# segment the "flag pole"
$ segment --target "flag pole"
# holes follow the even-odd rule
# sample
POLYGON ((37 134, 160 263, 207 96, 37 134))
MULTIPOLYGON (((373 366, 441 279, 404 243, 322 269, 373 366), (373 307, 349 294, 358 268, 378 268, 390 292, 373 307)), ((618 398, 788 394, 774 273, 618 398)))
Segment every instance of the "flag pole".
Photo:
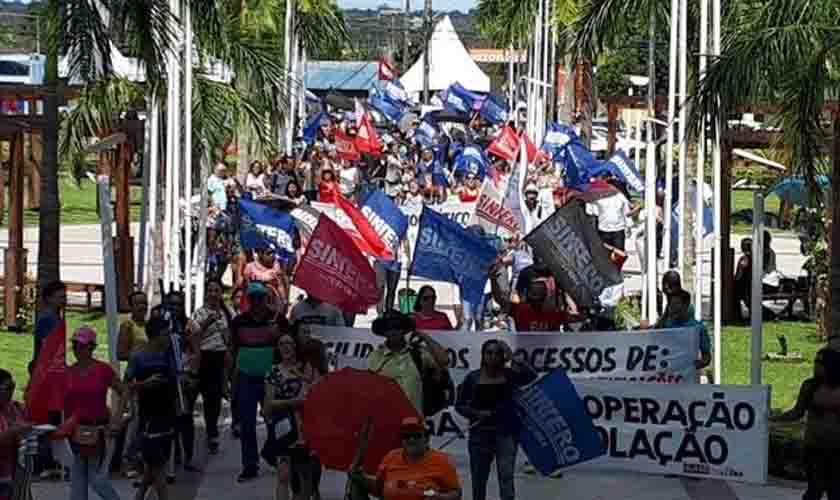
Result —
MULTIPOLYGON (((722 290, 722 267, 723 251, 728 249, 721 248, 722 230, 721 195, 722 186, 721 165, 721 133, 724 123, 721 119, 718 125, 714 143, 713 155, 714 189, 714 215, 715 225, 714 268, 713 272, 714 280, 714 325, 713 332, 714 348, 714 380, 716 384, 720 384, 722 380, 721 352, 722 306, 721 302, 722 290)), ((713 56, 719 56, 721 47, 720 33, 721 27, 721 9, 720 0, 712 0, 712 34, 713 56)))
MULTIPOLYGON (((696 167, 696 187, 695 212, 698 221, 695 226, 695 243, 696 247, 694 305, 695 303, 695 319, 702 320, 703 279, 703 262, 702 258, 704 247, 704 236, 705 232, 703 215, 704 211, 704 190, 705 184, 704 175, 706 142, 705 129, 707 121, 704 115, 698 130, 697 156, 696 167)), ((702 82, 705 75, 707 65, 708 43, 708 0, 700 0, 700 25, 699 36, 700 40, 699 53, 699 82, 702 82)))
POLYGON ((681 274, 685 272, 686 237, 686 180, 687 142, 686 138, 687 102, 687 20, 688 16, 687 7, 687 0, 680 0, 679 13, 679 98, 679 139, 678 186, 678 211, 679 215, 678 228, 678 269, 681 274))
POLYGON ((668 125, 666 135, 667 139, 666 143, 665 186, 665 194, 663 206, 663 254, 666 260, 665 268, 670 269, 672 214, 670 208, 673 204, 673 185, 672 181, 674 174, 673 170, 674 160, 673 150, 674 146, 674 125, 676 114, 676 98, 678 54, 677 55, 678 39, 679 0, 671 0, 670 23, 669 70, 668 103, 668 125))

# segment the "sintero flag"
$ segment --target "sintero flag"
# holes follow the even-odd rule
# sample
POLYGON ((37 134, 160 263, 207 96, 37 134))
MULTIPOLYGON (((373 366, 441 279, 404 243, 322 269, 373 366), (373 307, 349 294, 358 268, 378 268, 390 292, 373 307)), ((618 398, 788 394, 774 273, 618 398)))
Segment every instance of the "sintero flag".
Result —
POLYGON ((551 270, 563 289, 571 295, 576 304, 585 307, 591 306, 594 299, 600 296, 604 289, 622 283, 622 277, 616 266, 612 263, 592 221, 586 216, 580 204, 573 203, 556 210, 550 217, 527 235, 525 239, 535 253, 551 270))
POLYGON ((593 177, 608 173, 621 180, 637 192, 644 192, 644 182, 638 170, 635 165, 627 156, 624 152, 619 150, 607 161, 593 168, 589 173, 591 177, 593 177))
POLYGON ((529 460, 540 473, 547 475, 559 470, 605 455, 606 449, 595 426, 574 386, 563 369, 556 369, 533 385, 516 392, 513 399, 515 418, 518 429, 519 443, 529 460))
POLYGON ((282 258, 286 259, 294 255, 294 238, 295 226, 294 219, 289 213, 252 201, 241 199, 238 202, 241 216, 240 241, 243 249, 250 250, 261 248, 271 248, 282 258))
POLYGON ((446 92, 446 98, 443 104, 446 108, 459 113, 466 114, 471 114, 478 103, 483 99, 481 95, 470 92, 459 83, 456 82, 449 87, 446 92))
POLYGON ((374 228, 356 205, 339 194, 335 196, 335 213, 339 219, 343 217, 346 220, 342 222, 336 221, 339 227, 346 232, 359 250, 366 255, 387 259, 392 259, 394 255, 392 250, 388 246, 379 236, 374 228))
POLYGON ((511 162, 515 159, 520 147, 520 141, 514 129, 509 126, 505 126, 496 138, 488 145, 487 152, 493 154, 498 157, 511 162))
POLYGON ((495 95, 488 95, 486 99, 483 102, 479 112, 480 116, 489 122, 494 124, 505 123, 508 119, 508 114, 509 110, 507 104, 503 98, 495 95))
POLYGON ((458 284, 462 298, 476 305, 483 297, 489 269, 497 257, 497 250, 488 244, 481 238, 470 233, 459 224, 449 219, 445 216, 425 206, 422 210, 410 273, 416 276, 458 284))
POLYGON ((318 131, 321 126, 321 121, 329 117, 325 112, 318 112, 310 117, 308 121, 305 123, 302 134, 304 141, 305 142, 310 145, 315 141, 318 131))
POLYGON ((393 100, 384 94, 371 94, 368 99, 369 105, 378 111, 389 120, 395 123, 398 123, 404 112, 404 106, 403 104, 393 100))
POLYGON ((362 203, 361 211, 380 238, 392 251, 396 255, 399 244, 406 234, 409 223, 408 218, 386 194, 380 190, 375 190, 368 195, 362 203))
POLYGON ((372 306, 378 303, 381 297, 381 291, 377 286, 375 273, 367 259, 358 249, 351 238, 331 219, 322 214, 317 225, 310 238, 309 243, 294 276, 293 284, 311 295, 336 306, 343 311, 353 313, 365 313, 372 306))
POLYGON ((356 146, 355 138, 354 138, 340 130, 335 130, 335 145, 338 158, 347 161, 355 161, 360 160, 361 156, 356 146))

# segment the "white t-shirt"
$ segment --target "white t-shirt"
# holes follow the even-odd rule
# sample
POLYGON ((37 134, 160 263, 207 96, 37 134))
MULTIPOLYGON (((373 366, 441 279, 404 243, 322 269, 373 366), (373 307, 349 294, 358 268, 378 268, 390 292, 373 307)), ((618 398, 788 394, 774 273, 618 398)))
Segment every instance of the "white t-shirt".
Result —
POLYGON ((359 183, 360 173, 359 169, 356 167, 348 167, 342 169, 339 173, 339 185, 341 193, 344 197, 349 197, 354 194, 359 183))
POLYGON ((587 205, 587 213, 597 216, 598 220, 598 230, 604 232, 613 232, 624 231, 627 225, 626 220, 631 211, 631 207, 630 203, 624 195, 620 193, 615 194, 592 202, 587 205))
POLYGON ((246 177, 246 189, 251 192, 258 196, 263 194, 266 190, 265 183, 265 174, 260 174, 257 176, 249 172, 246 177))

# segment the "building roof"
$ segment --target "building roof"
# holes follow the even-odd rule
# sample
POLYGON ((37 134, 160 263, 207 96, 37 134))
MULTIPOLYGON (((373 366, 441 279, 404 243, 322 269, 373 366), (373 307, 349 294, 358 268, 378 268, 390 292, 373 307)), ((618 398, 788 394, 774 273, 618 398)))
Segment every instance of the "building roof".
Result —
POLYGON ((305 78, 306 88, 312 90, 326 90, 331 89, 349 91, 365 91, 372 88, 377 78, 378 66, 377 61, 311 61, 306 64, 305 78))

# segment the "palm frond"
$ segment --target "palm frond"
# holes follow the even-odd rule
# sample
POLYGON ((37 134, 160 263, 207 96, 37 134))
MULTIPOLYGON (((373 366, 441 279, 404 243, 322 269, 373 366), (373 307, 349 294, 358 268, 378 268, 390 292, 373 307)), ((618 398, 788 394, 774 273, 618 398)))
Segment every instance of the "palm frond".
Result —
MULTIPOLYGON (((147 81, 152 88, 156 88, 164 78, 166 57, 169 50, 175 50, 174 43, 176 38, 175 27, 176 19, 169 6, 168 0, 110 0, 109 9, 114 16, 111 29, 117 30, 121 38, 122 43, 127 46, 129 53, 140 60, 143 64, 147 81)), ((203 2, 192 2, 198 4, 203 2)))
POLYGON ((314 58, 318 58, 320 54, 327 54, 339 52, 343 48, 349 45, 350 37, 345 20, 341 11, 337 4, 330 0, 311 0, 297 4, 295 32, 309 52, 314 58))
POLYGON ((534 19, 538 6, 536 0, 480 0, 477 9, 476 17, 479 31, 487 37, 494 40, 500 46, 507 47, 512 45, 517 46, 532 34, 534 27, 534 19))
POLYGON ((56 21, 54 30, 50 35, 52 44, 58 48, 59 52, 67 55, 68 63, 68 72, 71 79, 77 79, 87 82, 94 81, 100 77, 111 73, 112 69, 110 33, 94 0, 65 0, 60 2, 58 10, 54 13, 56 21))
POLYGON ((666 31, 670 19, 669 2, 660 0, 581 0, 578 17, 563 33, 563 41, 574 50, 574 56, 593 60, 606 49, 622 47, 626 38, 634 34, 634 30, 640 22, 647 26, 652 8, 655 14, 657 25, 666 31))

